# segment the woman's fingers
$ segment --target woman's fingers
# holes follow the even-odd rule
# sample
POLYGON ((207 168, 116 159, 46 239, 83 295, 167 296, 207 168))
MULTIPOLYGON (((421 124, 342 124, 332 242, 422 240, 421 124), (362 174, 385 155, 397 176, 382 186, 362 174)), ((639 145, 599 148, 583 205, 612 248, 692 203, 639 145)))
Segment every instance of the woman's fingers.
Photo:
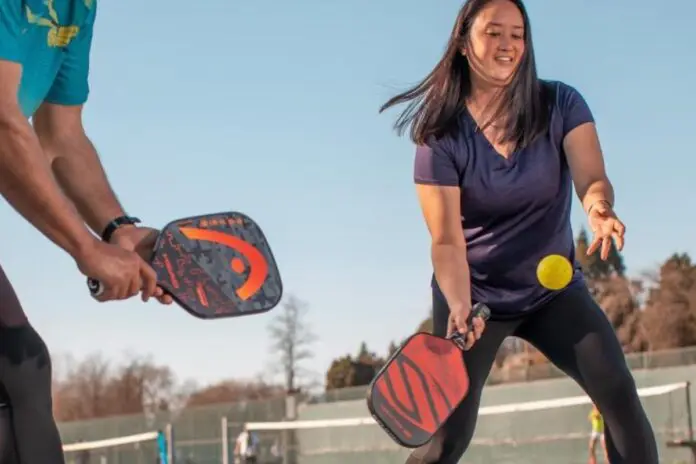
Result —
POLYGON ((613 240, 618 251, 622 251, 624 246, 624 237, 616 233, 613 233, 612 236, 613 240))
POLYGON ((611 237, 613 237, 618 250, 621 251, 624 246, 624 242, 625 228, 624 224, 617 220, 614 224, 614 230, 611 237))
POLYGON ((607 259, 611 250, 611 246, 614 244, 619 251, 623 250, 624 242, 625 227, 619 220, 612 220, 611 222, 603 225, 595 231, 593 239, 587 249, 587 255, 591 255, 600 249, 600 257, 603 261, 607 259))
POLYGON ((480 339, 485 328, 485 322, 483 318, 479 317, 474 317, 472 321, 473 330, 476 341, 480 339))
POLYGON ((474 344, 476 340, 475 336, 473 332, 474 331, 470 331, 464 336, 466 337, 466 341, 465 350, 467 350, 471 349, 474 344))
POLYGON ((587 250, 587 255, 590 255, 597 251, 602 242, 602 238, 599 234, 595 234, 595 235, 587 250))
POLYGON ((600 256, 602 260, 607 260, 609 255, 610 250, 612 245, 612 241, 611 236, 609 236, 602 238, 602 240, 601 252, 600 256))

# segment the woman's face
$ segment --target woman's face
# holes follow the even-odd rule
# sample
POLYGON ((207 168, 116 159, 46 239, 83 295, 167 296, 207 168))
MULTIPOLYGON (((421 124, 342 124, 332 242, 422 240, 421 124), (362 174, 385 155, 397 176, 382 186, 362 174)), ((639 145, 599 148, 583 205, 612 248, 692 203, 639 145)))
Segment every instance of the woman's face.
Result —
POLYGON ((521 61, 525 51, 523 16, 515 4, 508 0, 492 0, 479 11, 472 24, 467 43, 462 52, 466 55, 472 72, 472 80, 496 86, 503 86, 510 82, 521 61))

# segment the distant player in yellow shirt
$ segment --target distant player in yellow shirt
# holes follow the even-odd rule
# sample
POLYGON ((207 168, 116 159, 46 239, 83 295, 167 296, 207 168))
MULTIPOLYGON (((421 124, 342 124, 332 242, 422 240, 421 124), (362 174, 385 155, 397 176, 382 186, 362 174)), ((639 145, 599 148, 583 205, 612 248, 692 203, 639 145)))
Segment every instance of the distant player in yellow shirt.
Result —
POLYGON ((606 444, 604 434, 604 422, 601 414, 594 403, 588 417, 591 424, 591 434, 589 444, 589 451, 590 455, 589 460, 589 464, 597 464, 596 455, 596 446, 598 441, 601 441, 605 462, 609 462, 607 455, 606 444))

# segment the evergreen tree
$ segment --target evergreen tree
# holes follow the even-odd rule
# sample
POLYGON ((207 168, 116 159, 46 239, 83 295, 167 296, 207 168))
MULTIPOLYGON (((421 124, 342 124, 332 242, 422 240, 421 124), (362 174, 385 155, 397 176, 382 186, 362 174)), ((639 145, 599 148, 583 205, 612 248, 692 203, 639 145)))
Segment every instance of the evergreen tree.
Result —
POLYGON ((360 346, 357 358, 358 361, 367 361, 367 362, 371 361, 373 357, 371 353, 369 351, 367 347, 366 342, 362 342, 360 346))
POLYGON ((419 332, 433 333, 433 322, 432 315, 428 317, 423 321, 422 321, 416 331, 419 332))
POLYGON ((398 347, 394 341, 391 341, 388 348, 387 356, 389 357, 391 356, 397 351, 398 347))
POLYGON ((386 361, 375 353, 370 351, 366 343, 362 342, 359 348, 356 359, 349 355, 344 356, 334 360, 326 373, 326 390, 334 389, 368 385, 386 361))
POLYGON ((621 255, 613 242, 607 260, 603 261, 600 256, 601 247, 592 254, 588 256, 587 251, 591 242, 589 238, 586 230, 582 228, 576 240, 576 259, 580 264, 584 274, 589 280, 605 279, 615 275, 621 277, 625 277, 625 266, 621 255))

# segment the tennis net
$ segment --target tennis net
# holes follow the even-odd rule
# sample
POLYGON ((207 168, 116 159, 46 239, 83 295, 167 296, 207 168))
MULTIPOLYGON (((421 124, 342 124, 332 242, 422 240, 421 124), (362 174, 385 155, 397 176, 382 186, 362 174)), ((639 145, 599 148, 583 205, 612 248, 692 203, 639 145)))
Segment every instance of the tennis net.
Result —
POLYGON ((125 436, 93 441, 80 442, 64 445, 63 448, 66 464, 170 464, 171 460, 172 441, 171 427, 163 431, 154 431, 125 436))
MULTIPOLYGON (((480 409, 476 433, 466 457, 468 463, 559 464, 586 463, 590 427, 588 418, 591 402, 587 396, 571 396, 560 398, 485 406, 480 409)), ((302 464, 363 464, 367 462, 384 464, 403 463, 408 451, 395 444, 367 413, 364 417, 247 423, 247 427, 258 435, 261 443, 261 463, 277 463, 297 461, 302 464), (279 451, 279 444, 286 448, 279 451)), ((685 449, 667 448, 666 442, 690 437, 691 413, 688 383, 676 383, 638 389, 639 395, 657 434, 661 455, 660 462, 671 463, 679 459, 687 459, 689 454, 685 449)))

